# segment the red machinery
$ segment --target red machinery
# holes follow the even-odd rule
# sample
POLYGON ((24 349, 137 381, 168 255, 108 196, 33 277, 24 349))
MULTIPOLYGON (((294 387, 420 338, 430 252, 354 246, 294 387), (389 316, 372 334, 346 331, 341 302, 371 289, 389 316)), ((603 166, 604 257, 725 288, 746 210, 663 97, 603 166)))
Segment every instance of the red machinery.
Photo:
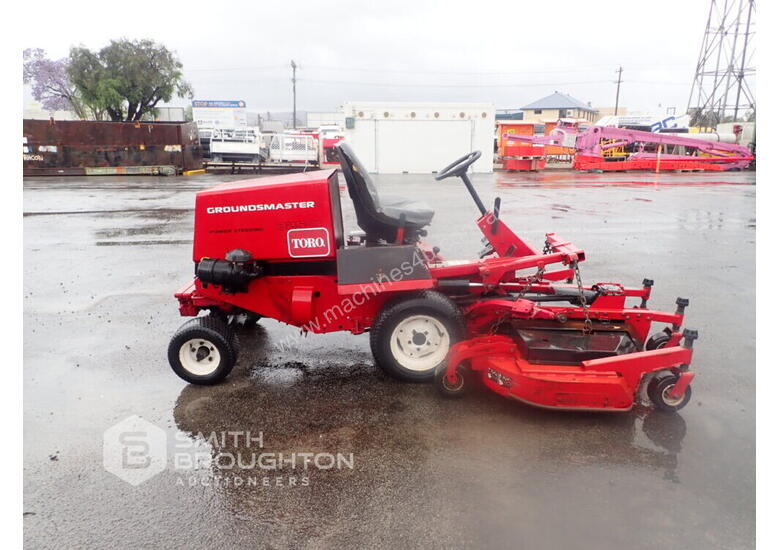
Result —
POLYGON ((198 316, 184 324, 171 340, 167 356, 175 373, 193 384, 214 384, 228 375, 239 356, 234 326, 241 320, 270 317, 315 333, 347 330, 356 334, 369 331, 372 352, 378 365, 394 377, 415 381, 430 380, 438 372, 439 386, 450 396, 465 388, 466 370, 482 373, 489 387, 536 404, 577 408, 626 409, 632 405, 640 380, 652 378, 648 391, 659 407, 680 408, 689 397, 692 332, 682 347, 680 330, 687 301, 679 300, 676 314, 647 309, 652 281, 637 289, 604 282, 584 288, 579 277, 579 263, 584 260, 584 252, 550 232, 541 252, 520 238, 499 219, 500 199, 488 212, 468 177, 466 169, 480 157, 479 151, 462 157, 438 173, 436 180, 460 176, 482 215, 477 221, 486 245, 478 260, 447 261, 421 240, 434 212, 423 204, 378 193, 365 169, 345 142, 336 146, 361 232, 344 237, 336 172, 329 170, 228 183, 196 194, 194 246, 195 280, 176 293, 181 315, 198 316), (653 321, 670 324, 671 328, 647 339, 653 321), (631 309, 624 303, 628 297, 641 301, 631 309))
POLYGON ((714 171, 737 170, 746 168, 754 158, 749 149, 741 145, 725 143, 667 133, 659 133, 612 127, 591 126, 581 133, 566 127, 555 128, 548 136, 529 136, 505 134, 504 139, 524 143, 568 146, 576 149, 573 166, 577 170, 606 170, 610 171, 643 170, 655 171, 666 170, 697 170, 714 171))
POLYGON ((503 169, 510 171, 535 171, 544 169, 546 165, 544 145, 536 144, 522 144, 509 139, 504 148, 506 154, 502 157, 503 169))

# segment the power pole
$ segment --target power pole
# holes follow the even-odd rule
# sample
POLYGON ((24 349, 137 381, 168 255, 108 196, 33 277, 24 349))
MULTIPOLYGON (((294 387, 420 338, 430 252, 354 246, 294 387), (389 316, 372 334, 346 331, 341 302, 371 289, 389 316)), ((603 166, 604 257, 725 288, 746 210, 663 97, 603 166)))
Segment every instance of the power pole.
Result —
POLYGON ((293 129, 296 129, 297 120, 296 103, 296 72, 297 66, 293 59, 292 61, 291 59, 292 75, 293 102, 293 129))
POLYGON ((617 87, 616 96, 615 107, 614 111, 614 115, 617 117, 618 111, 620 88, 622 80, 622 75, 623 69, 621 65, 617 71, 618 73, 617 87))

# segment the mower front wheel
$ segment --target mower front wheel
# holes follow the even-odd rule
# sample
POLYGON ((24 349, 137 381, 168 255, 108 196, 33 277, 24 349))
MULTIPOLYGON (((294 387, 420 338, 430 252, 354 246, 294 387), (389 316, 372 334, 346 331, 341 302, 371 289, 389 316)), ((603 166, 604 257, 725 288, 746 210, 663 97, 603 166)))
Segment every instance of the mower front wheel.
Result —
POLYGON ((672 397, 671 392, 679 377, 672 375, 666 375, 652 379, 648 385, 648 396, 653 403, 656 409, 666 412, 675 412, 685 407, 690 400, 692 395, 692 390, 689 384, 681 397, 672 397))
POLYGON ((168 350, 169 363, 175 373, 184 380, 192 384, 205 385, 213 385, 223 380, 231 371, 237 360, 237 339, 226 323, 213 316, 205 316, 192 319, 181 326, 171 339, 168 350))
POLYGON ((456 398, 463 397, 468 391, 470 380, 470 372, 464 365, 458 365, 455 372, 456 380, 454 383, 446 377, 447 366, 444 362, 437 370, 434 378, 436 387, 440 394, 449 398, 456 398))
POLYGON ((424 382, 433 379, 436 370, 445 360, 450 346, 462 339, 465 333, 465 325, 461 311, 451 299, 440 293, 433 291, 423 291, 393 303, 381 311, 370 330, 370 345, 376 362, 386 373, 400 380, 416 382, 424 382))

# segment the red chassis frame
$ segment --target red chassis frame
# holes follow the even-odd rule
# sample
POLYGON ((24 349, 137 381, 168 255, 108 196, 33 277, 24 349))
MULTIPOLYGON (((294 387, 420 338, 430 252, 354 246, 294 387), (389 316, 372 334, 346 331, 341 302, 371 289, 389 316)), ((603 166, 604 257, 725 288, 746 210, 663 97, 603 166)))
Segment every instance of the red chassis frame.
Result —
MULTIPOLYGON (((471 261, 448 262, 424 243, 418 243, 418 254, 430 274, 431 279, 387 281, 372 285, 365 284, 349 285, 339 284, 336 276, 320 275, 264 276, 251 281, 248 292, 231 294, 223 292, 218 285, 205 285, 197 278, 175 293, 181 316, 196 316, 201 309, 218 309, 228 314, 250 311, 318 334, 345 329, 358 334, 370 329, 375 316, 387 300, 402 293, 426 289, 436 289, 450 281, 468 281, 470 294, 477 300, 489 293, 499 297, 525 289, 542 294, 553 294, 558 289, 572 289, 577 287, 570 284, 574 277, 572 265, 585 259, 585 252, 552 233, 546 234, 547 253, 540 253, 518 236, 499 219, 498 204, 494 210, 483 215, 476 221, 491 247, 489 257, 471 261), (530 276, 517 276, 519 270, 535 269, 539 271, 552 264, 564 264, 562 269, 543 272, 536 282, 528 286, 530 276), (350 307, 343 307, 346 301, 351 301, 350 307), (552 284, 563 280, 569 283, 552 284)), ((643 308, 650 296, 651 286, 638 288, 621 288, 622 297, 641 297, 643 308)), ((594 306, 619 307, 620 296, 607 295, 599 297, 594 306)), ((649 321, 643 330, 637 330, 646 337, 649 321)))
MULTIPOLYGON (((584 260, 584 253, 551 233, 547 235, 546 243, 552 253, 542 254, 521 239, 498 218, 497 209, 478 218, 477 223, 492 248, 490 257, 466 262, 447 262, 426 243, 417 243, 418 256, 430 274, 430 279, 386 281, 376 284, 339 284, 337 276, 321 275, 267 276, 255 279, 250 284, 247 292, 228 294, 215 285, 205 285, 197 278, 175 293, 181 316, 196 316, 201 309, 218 309, 228 314, 249 311, 299 327, 316 334, 346 329, 357 335, 371 328, 375 316, 388 299, 405 292, 438 288, 444 281, 468 281, 471 292, 476 299, 487 292, 502 294, 518 290, 526 284, 527 277, 517 276, 515 271, 559 263, 566 264, 584 260)), ((573 279, 574 273, 570 267, 544 273, 542 279, 547 282, 573 279)), ((626 289, 630 295, 649 297, 649 289, 626 289)), ((399 242, 403 242, 403 235, 399 235, 399 242)))

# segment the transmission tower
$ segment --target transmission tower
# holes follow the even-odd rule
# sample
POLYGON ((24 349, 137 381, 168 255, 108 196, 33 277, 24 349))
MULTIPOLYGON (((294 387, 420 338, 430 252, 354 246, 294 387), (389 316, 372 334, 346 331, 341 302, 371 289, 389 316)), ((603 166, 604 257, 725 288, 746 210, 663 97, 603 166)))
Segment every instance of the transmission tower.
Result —
POLYGON ((688 104, 688 113, 692 115, 692 125, 712 126, 726 120, 735 120, 755 112, 755 99, 752 89, 756 72, 753 58, 755 51, 755 0, 712 0, 688 104))

